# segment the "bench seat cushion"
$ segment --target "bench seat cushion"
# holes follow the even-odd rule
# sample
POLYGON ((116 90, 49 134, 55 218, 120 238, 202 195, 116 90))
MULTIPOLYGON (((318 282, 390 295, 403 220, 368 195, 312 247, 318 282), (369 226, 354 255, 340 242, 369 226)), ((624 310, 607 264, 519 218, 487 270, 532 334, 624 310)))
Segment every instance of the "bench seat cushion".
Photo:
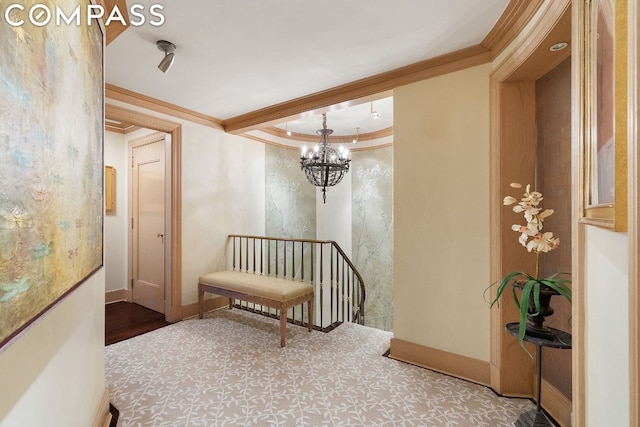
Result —
POLYGON ((234 291, 278 301, 285 301, 313 292, 313 287, 307 283, 281 278, 250 273, 231 271, 222 271, 204 275, 199 278, 199 283, 229 290, 234 291))

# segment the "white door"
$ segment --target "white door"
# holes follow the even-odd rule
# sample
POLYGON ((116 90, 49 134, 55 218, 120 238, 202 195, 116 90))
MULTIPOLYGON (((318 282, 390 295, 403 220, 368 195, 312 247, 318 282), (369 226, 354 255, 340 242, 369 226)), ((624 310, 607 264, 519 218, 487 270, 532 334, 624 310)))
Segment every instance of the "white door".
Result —
POLYGON ((131 163, 132 167, 131 182, 131 215, 132 271, 131 281, 133 302, 161 313, 165 312, 165 196, 166 192, 165 159, 166 140, 165 134, 155 135, 150 142, 148 138, 138 143, 133 142, 131 146, 131 163))

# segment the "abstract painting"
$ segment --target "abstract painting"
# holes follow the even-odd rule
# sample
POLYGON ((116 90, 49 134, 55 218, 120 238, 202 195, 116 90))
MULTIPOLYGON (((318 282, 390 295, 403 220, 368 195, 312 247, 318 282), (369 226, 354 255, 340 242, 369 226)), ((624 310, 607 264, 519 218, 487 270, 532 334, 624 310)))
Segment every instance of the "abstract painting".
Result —
MULTIPOLYGON (((35 26, 29 21, 27 12, 36 2, 22 2, 26 10, 12 10, 22 15, 13 18, 26 21, 21 26, 0 25, 0 190, 0 350, 58 301, 78 286, 103 264, 103 35, 98 23, 75 25, 56 25, 54 21, 44 26, 35 26)), ((86 11, 87 1, 68 0, 50 1, 37 0, 37 4, 47 6, 51 11, 58 7, 71 11, 79 5, 86 11)), ((4 12, 11 1, 0 0, 0 9, 4 12)))

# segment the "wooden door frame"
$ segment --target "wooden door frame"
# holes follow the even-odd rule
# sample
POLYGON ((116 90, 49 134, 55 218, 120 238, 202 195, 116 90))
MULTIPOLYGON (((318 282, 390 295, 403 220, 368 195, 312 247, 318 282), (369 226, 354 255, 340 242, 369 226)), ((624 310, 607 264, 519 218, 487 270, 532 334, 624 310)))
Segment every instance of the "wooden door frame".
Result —
POLYGON ((640 156, 638 132, 640 125, 640 84, 638 73, 640 66, 640 49, 638 25, 640 25, 640 7, 637 1, 628 1, 628 8, 628 98, 628 159, 629 177, 628 218, 629 254, 629 323, 630 327, 629 336, 629 347, 630 369, 629 380, 630 384, 629 419, 630 425, 640 425, 640 337, 638 331, 640 331, 640 206, 638 199, 640 192, 640 156))
POLYGON ((182 125, 177 123, 106 103, 105 108, 105 118, 130 123, 134 125, 166 133, 171 135, 170 165, 171 179, 169 187, 171 195, 169 208, 171 235, 167 240, 170 244, 170 262, 165 264, 165 289, 169 291, 165 295, 165 319, 170 322, 182 321, 182 285, 181 281, 182 273, 181 261, 182 257, 181 208, 181 167, 182 125))
MULTIPOLYGON (((170 309, 169 299, 167 297, 171 292, 171 238, 172 234, 171 217, 171 187, 166 185, 167 181, 171 181, 171 146, 170 144, 167 151, 166 139, 168 134, 164 132, 156 132, 128 141, 128 158, 132 161, 131 166, 133 169, 134 149, 149 144, 159 142, 166 142, 163 146, 164 153, 165 171, 163 183, 165 186, 164 194, 165 200, 164 206, 165 212, 163 223, 164 244, 163 255, 163 278, 164 282, 163 289, 164 294, 162 308, 163 314, 167 313, 170 309)), ((134 256, 137 256, 134 250, 134 237, 133 228, 128 222, 127 226, 128 232, 128 262, 129 260, 128 282, 131 287, 131 299, 133 302, 133 287, 135 282, 134 271, 134 256)), ((134 173, 128 173, 128 211, 129 217, 133 222, 134 214, 134 201, 133 197, 134 179, 134 173)))
MULTIPOLYGON (((522 251, 509 229, 512 219, 502 206, 502 199, 508 191, 510 182, 533 182, 535 175, 535 154, 537 145, 535 84, 537 80, 563 61, 570 55, 570 50, 555 56, 549 52, 550 45, 556 42, 559 34, 571 33, 571 0, 555 0, 543 4, 536 15, 515 41, 495 60, 490 79, 491 102, 490 153, 491 209, 490 218, 491 240, 491 281, 499 280, 512 270, 533 269, 534 260, 526 251, 522 251)), ((490 380, 492 388, 502 395, 533 397, 534 389, 534 362, 519 349, 516 340, 505 332, 504 324, 518 317, 515 304, 501 304, 499 308, 492 309, 491 318, 490 380)), ((572 413, 585 409, 576 402, 584 402, 584 352, 582 348, 584 327, 576 313, 583 311, 579 276, 577 284, 574 275, 573 334, 574 340, 573 377, 573 403, 566 400, 556 408, 549 406, 555 399, 545 399, 544 394, 556 389, 543 384, 542 405, 563 425, 570 425, 572 413)), ((581 243, 574 240, 573 253, 581 253, 581 243)), ((572 225, 577 222, 572 211, 572 225)), ((574 256, 573 269, 578 271, 574 256)))

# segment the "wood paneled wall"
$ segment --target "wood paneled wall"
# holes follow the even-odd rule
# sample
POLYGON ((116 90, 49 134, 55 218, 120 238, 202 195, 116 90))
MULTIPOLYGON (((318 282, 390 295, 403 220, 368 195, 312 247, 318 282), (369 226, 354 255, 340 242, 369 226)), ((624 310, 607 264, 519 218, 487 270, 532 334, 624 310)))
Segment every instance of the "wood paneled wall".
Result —
MULTIPOLYGON (((560 248, 540 256, 540 273, 543 278, 558 272, 571 272, 572 251, 571 238, 571 60, 570 57, 536 82, 536 113, 537 135, 536 190, 541 192, 544 198, 542 205, 544 209, 554 209, 554 214, 544 221, 544 231, 552 231, 560 240, 560 248)), ((571 374, 572 370, 571 351, 544 348, 543 357, 543 378, 571 400, 571 374)), ((554 297, 551 304, 556 313, 547 321, 548 325, 571 333, 571 305, 563 297, 554 297)))

